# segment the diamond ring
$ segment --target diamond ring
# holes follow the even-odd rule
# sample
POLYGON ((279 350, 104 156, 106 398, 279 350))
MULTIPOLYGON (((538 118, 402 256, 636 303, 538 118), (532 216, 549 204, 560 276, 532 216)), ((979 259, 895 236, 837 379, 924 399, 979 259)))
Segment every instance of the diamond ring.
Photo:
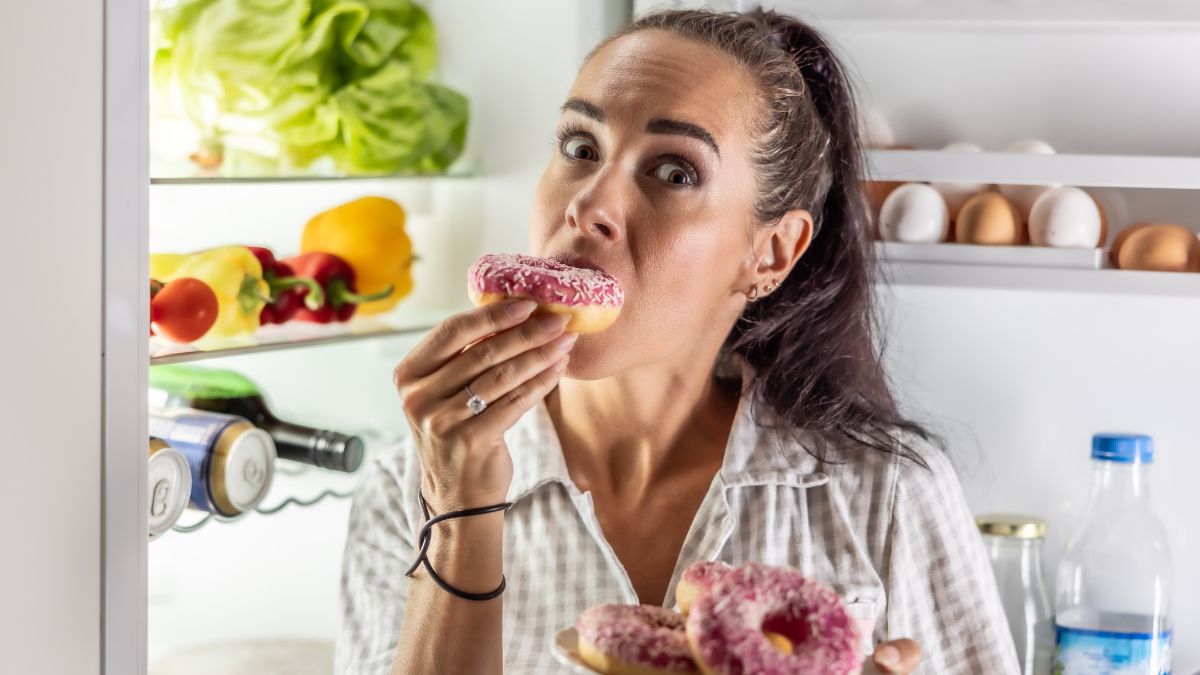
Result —
POLYGON ((466 404, 471 411, 473 415, 477 416, 486 410, 488 404, 471 390, 469 386, 465 386, 464 389, 468 396, 466 404))

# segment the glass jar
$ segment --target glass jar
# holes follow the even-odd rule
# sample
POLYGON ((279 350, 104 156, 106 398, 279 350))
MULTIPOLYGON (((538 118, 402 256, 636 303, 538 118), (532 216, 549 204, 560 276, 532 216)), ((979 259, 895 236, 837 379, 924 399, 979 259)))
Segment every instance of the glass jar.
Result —
POLYGON ((982 535, 993 569, 1007 621, 1012 635, 1023 675, 1049 675, 1052 671, 1055 639, 1053 615, 1044 579, 1042 549, 1047 525, 1043 519, 1031 516, 1004 514, 990 514, 977 517, 976 522, 982 535))

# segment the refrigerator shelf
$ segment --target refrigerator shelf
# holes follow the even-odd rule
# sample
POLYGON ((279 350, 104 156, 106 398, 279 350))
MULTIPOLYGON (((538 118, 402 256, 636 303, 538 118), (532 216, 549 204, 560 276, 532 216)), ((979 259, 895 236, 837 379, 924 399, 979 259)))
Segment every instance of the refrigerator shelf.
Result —
POLYGON ((150 341, 149 358, 150 365, 158 365, 196 361, 231 356, 398 336, 425 332, 445 318, 466 307, 441 309, 403 309, 387 318, 364 317, 337 324, 316 324, 296 322, 262 327, 252 335, 239 337, 202 340, 200 344, 176 344, 152 337, 150 341))
POLYGON ((444 173, 429 173, 342 175, 295 175, 238 177, 222 176, 172 176, 150 177, 151 186, 164 185, 179 186, 257 184, 294 184, 320 182, 345 182, 386 180, 423 181, 462 180, 475 178, 479 175, 473 170, 463 170, 444 173))
POLYGON ((921 263, 963 265, 983 265, 1011 267, 1098 270, 1103 268, 1105 263, 1105 252, 1101 249, 1059 248, 1031 246, 996 246, 953 243, 921 244, 885 241, 878 241, 875 246, 879 257, 892 263, 921 263))
POLYGON ((1200 273, 1152 272, 1109 269, 1095 269, 999 265, 981 265, 902 261, 882 261, 881 271, 885 283, 898 286, 946 287, 964 289, 998 289, 1082 293, 1104 295, 1143 295, 1200 299, 1200 273))
MULTIPOLYGON (((265 499, 256 508, 233 517, 228 517, 189 509, 171 529, 178 533, 189 533, 197 531, 211 523, 231 524, 243 520, 253 514, 269 516, 293 507, 298 508, 312 507, 327 500, 348 499, 352 497, 358 482, 358 474, 348 474, 321 469, 302 464, 279 460, 276 465, 273 483, 265 499)), ((362 434, 368 446, 368 453, 378 440, 367 434, 362 434)))
POLYGON ((841 2, 833 0, 814 3, 807 0, 777 0, 774 8, 806 17, 819 25, 848 24, 886 28, 896 27, 998 29, 1028 30, 1037 29, 1074 30, 1118 25, 1124 28, 1171 30, 1191 28, 1200 23, 1200 9, 1189 3, 1130 3, 1112 2, 1014 3, 1009 2, 967 3, 945 0, 934 2, 909 2, 899 3, 880 0, 865 2, 841 2))
POLYGON ((232 524, 244 520, 252 515, 271 516, 287 510, 313 507, 329 501, 347 500, 353 497, 365 468, 377 453, 393 448, 403 440, 400 435, 377 429, 362 429, 353 432, 365 441, 366 451, 361 468, 350 474, 322 469, 305 464, 280 459, 276 462, 274 476, 270 490, 262 502, 256 508, 233 517, 226 517, 190 509, 186 511, 172 528, 172 532, 184 534, 195 532, 213 523, 232 524))
POLYGON ((997 152, 949 152, 938 150, 891 150, 873 149, 867 151, 868 173, 873 180, 916 182, 936 181, 999 184, 1026 184, 1037 185, 1060 184, 1068 186, 1200 190, 1200 157, 1071 154, 1039 155, 997 152))
POLYGON ((272 515, 281 511, 290 506, 303 507, 313 506, 327 499, 350 499, 353 495, 353 491, 347 491, 325 490, 312 497, 308 498, 288 497, 279 503, 268 507, 259 507, 234 517, 224 517, 210 513, 206 513, 196 521, 185 524, 177 524, 172 527, 172 531, 185 534, 197 531, 211 522, 228 523, 238 522, 251 514, 272 515))

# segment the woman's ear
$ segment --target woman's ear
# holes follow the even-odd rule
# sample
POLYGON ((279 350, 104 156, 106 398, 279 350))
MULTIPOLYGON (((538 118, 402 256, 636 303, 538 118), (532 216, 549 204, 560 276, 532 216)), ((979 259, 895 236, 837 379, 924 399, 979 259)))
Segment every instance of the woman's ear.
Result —
POLYGON ((807 210, 797 209, 786 212, 774 226, 763 228, 756 234, 755 250, 758 254, 757 266, 754 271, 758 285, 774 290, 781 284, 810 245, 813 233, 813 223, 811 214, 807 210))

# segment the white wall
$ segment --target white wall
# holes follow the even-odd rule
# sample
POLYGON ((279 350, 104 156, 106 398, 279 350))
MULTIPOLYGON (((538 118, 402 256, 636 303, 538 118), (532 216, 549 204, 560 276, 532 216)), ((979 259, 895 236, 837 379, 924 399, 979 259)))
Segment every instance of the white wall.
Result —
POLYGON ((5 3, 0 29, 0 245, 6 261, 0 267, 5 306, 0 325, 0 425, 4 430, 4 465, 0 481, 0 671, 14 674, 100 673, 101 338, 102 134, 102 2, 91 0, 5 3))
POLYGON ((974 512, 1035 513, 1048 519, 1046 580, 1053 585, 1055 565, 1066 540, 1080 517, 1090 490, 1090 437, 1096 431, 1133 431, 1151 434, 1157 443, 1152 492, 1159 516, 1168 527, 1176 574, 1171 600, 1176 606, 1175 672, 1191 673, 1200 668, 1200 615, 1195 600, 1200 597, 1200 583, 1192 572, 1200 566, 1200 543, 1194 523, 1194 476, 1200 473, 1200 420, 1195 409, 1200 389, 1200 364, 1195 353, 1200 342, 1200 299, 905 287, 883 291, 890 328, 889 370, 905 405, 945 435, 974 512))

